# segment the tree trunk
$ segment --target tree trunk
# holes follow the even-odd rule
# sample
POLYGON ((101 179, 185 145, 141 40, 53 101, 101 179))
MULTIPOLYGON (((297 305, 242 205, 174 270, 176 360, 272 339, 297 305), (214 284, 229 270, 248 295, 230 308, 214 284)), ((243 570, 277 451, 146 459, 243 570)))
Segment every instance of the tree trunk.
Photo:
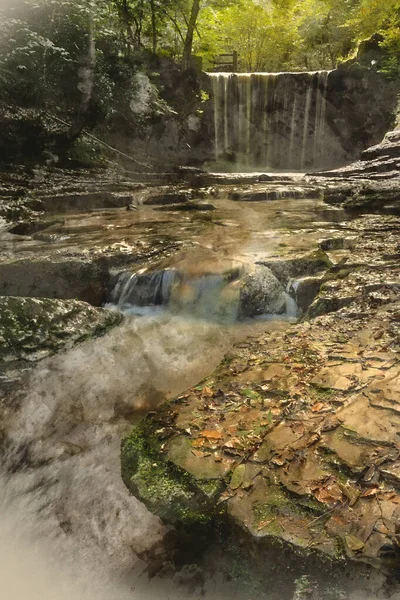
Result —
POLYGON ((66 136, 68 143, 71 143, 79 137, 86 124, 87 114, 90 107, 93 91, 95 74, 96 58, 96 52, 94 31, 93 18, 91 12, 89 15, 89 26, 88 33, 89 37, 88 46, 88 54, 84 64, 81 69, 81 85, 82 95, 80 105, 76 116, 66 136))
POLYGON ((157 30, 156 13, 154 0, 150 0, 151 12, 152 34, 152 48, 153 54, 156 54, 157 50, 157 30))
POLYGON ((198 16, 200 9, 200 0, 193 0, 192 8, 185 40, 183 54, 183 61, 186 66, 189 66, 191 61, 193 42, 194 33, 196 26, 198 16))

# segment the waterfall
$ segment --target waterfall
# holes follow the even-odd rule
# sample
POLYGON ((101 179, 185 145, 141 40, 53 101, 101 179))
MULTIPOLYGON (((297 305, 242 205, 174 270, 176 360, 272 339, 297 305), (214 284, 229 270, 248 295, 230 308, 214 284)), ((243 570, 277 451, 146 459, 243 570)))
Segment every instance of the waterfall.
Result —
POLYGON ((215 159, 217 163, 234 163, 238 168, 270 170, 315 170, 327 167, 327 154, 325 150, 325 136, 329 71, 299 73, 210 73, 214 119, 215 143, 215 159))
POLYGON ((206 273, 194 276, 172 269, 138 273, 122 272, 117 275, 106 306, 120 310, 129 314, 148 314, 150 307, 167 307, 173 313, 185 314, 191 317, 232 323, 239 318, 259 315, 264 313, 284 315, 293 319, 297 313, 297 305, 292 296, 285 290, 267 267, 249 271, 244 267, 237 267, 218 273, 206 273))
POLYGON ((114 304, 121 310, 130 306, 157 306, 169 304, 172 288, 178 276, 176 271, 172 269, 166 269, 147 273, 137 273, 123 272, 119 274, 116 282, 110 296, 110 303, 114 304))

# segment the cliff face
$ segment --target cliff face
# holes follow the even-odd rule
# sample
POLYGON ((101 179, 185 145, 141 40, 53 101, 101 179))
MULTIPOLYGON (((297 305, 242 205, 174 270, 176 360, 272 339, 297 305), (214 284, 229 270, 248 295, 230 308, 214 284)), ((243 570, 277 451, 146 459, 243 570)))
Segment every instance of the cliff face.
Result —
POLYGON ((209 138, 214 140, 214 159, 220 163, 231 163, 233 169, 248 168, 271 170, 317 170, 341 166, 358 159, 364 149, 378 142, 392 125, 396 104, 397 85, 376 71, 354 64, 331 72, 260 74, 212 74, 209 80, 209 90, 211 101, 207 106, 204 116, 204 122, 209 138))
MULTIPOLYGON (((159 60, 155 65, 147 65, 148 76, 141 73, 136 97, 129 102, 124 101, 108 122, 97 123, 92 131, 100 138, 125 153, 128 158, 106 150, 106 160, 121 160, 129 170, 166 172, 179 165, 198 166, 216 162, 224 170, 264 170, 315 171, 340 167, 359 159, 365 149, 378 143, 393 125, 399 87, 398 83, 389 81, 375 69, 356 63, 344 66, 332 72, 256 74, 205 74, 192 69, 183 70, 170 60, 159 60)), ((55 151, 52 142, 64 127, 58 120, 34 111, 20 111, 9 108, 0 111, 4 140, 0 147, 0 158, 8 162, 56 161, 60 153, 55 151)), ((103 147, 85 136, 71 156, 84 164, 97 164, 103 147)))

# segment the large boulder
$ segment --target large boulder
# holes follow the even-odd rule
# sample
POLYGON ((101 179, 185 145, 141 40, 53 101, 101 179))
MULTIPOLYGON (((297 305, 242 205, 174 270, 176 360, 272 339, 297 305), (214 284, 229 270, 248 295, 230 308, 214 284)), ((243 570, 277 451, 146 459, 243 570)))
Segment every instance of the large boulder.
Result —
POLYGON ((86 303, 74 300, 59 300, 43 298, 26 298, 6 296, 0 296, 0 392, 6 392, 19 383, 26 370, 35 365, 39 361, 61 350, 69 349, 76 344, 89 338, 96 337, 103 334, 109 329, 122 321, 122 314, 105 309, 93 307, 86 303))
POLYGON ((239 307, 239 317, 250 317, 265 314, 283 314, 286 309, 287 297, 283 286, 268 267, 261 265, 256 265, 253 271, 247 275, 242 279, 241 284, 239 307))

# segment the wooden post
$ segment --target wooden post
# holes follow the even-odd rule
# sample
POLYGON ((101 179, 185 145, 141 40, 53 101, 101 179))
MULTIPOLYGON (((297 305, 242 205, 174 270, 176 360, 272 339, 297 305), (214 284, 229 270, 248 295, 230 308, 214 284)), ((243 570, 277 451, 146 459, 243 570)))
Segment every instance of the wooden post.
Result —
POLYGON ((232 68, 233 72, 237 72, 238 70, 238 53, 237 51, 233 51, 233 64, 232 68))

